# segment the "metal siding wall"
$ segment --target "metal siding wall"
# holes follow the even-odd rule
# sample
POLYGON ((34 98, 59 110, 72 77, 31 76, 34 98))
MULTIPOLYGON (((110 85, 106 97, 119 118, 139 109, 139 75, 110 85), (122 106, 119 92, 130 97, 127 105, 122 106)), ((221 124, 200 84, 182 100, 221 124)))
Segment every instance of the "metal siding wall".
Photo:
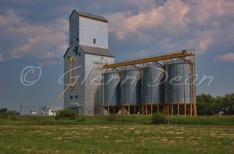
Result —
MULTIPOLYGON (((64 75, 68 70, 69 72, 69 59, 67 57, 68 54, 70 54, 70 52, 69 50, 67 54, 65 58, 64 56, 64 75)), ((69 106, 69 97, 68 99, 69 95, 69 93, 67 90, 64 94, 64 99, 63 97, 64 101, 64 108, 68 108, 69 106)), ((68 74, 64 76, 64 84, 69 84, 70 81, 69 74, 68 74)), ((66 89, 67 85, 64 85, 64 89, 66 89)))
MULTIPOLYGON (((103 65, 99 65, 92 63, 95 61, 101 61, 102 63, 101 56, 86 54, 85 57, 85 72, 86 76, 89 72, 89 74, 85 82, 85 115, 94 115, 101 114, 101 99, 102 101, 101 94, 101 83, 98 84, 100 85, 96 85, 90 82, 94 79, 97 77, 101 77, 103 71, 102 66, 103 65), (91 68, 91 72, 90 70, 91 68)), ((114 58, 107 57, 103 57, 109 62, 107 63, 112 63, 114 62, 114 58)))
MULTIPOLYGON (((77 69, 73 70, 73 76, 75 77, 73 80, 74 82, 76 77, 78 78, 77 82, 76 82, 75 86, 67 90, 64 95, 64 108, 68 108, 70 107, 70 103, 78 103, 81 108, 79 109, 81 113, 78 114, 84 114, 84 110, 85 106, 84 101, 85 103, 84 90, 85 86, 82 82, 84 78, 85 71, 84 64, 84 54, 82 51, 80 56, 74 54, 73 50, 70 50, 69 53, 70 55, 74 56, 74 61, 73 68, 80 66, 82 67, 77 69), (78 97, 76 100, 75 96, 78 95, 78 97), (73 99, 70 98, 70 96, 73 96, 73 99)), ((70 64, 69 59, 66 58, 68 57, 65 57, 64 62, 64 73, 68 72, 70 68, 70 64)), ((64 79, 67 84, 70 82, 69 72, 65 77, 64 79)), ((81 51, 80 47, 78 50, 81 51)), ((66 88, 67 86, 67 85, 63 87, 66 88)))
POLYGON ((78 94, 78 99, 76 99, 76 102, 79 103, 79 106, 82 107, 81 109, 83 113, 81 114, 84 114, 85 102, 84 104, 85 100, 85 93, 84 95, 85 83, 84 85, 83 81, 85 77, 85 56, 84 51, 83 53, 81 49, 79 46, 78 51, 80 53, 80 57, 79 55, 75 55, 75 67, 81 67, 79 68, 74 70, 74 75, 79 78, 78 79, 75 85, 74 93, 75 92, 77 96, 78 94))
POLYGON ((83 17, 80 16, 79 19, 80 33, 79 31, 80 45, 83 45, 95 47, 104 48, 108 49, 108 23, 92 19, 83 17), (93 39, 95 38, 96 40, 96 44, 93 44, 93 39))
MULTIPOLYGON (((65 73, 64 82, 65 84, 69 84, 70 82, 70 72, 69 74, 70 66, 70 61, 67 57, 69 54, 71 57, 72 53, 72 50, 70 49, 67 54, 67 55, 64 60, 65 61, 65 65, 64 72, 65 73)), ((64 97, 64 108, 68 108, 70 107, 70 103, 75 103, 74 100, 75 99, 70 99, 71 94, 73 97, 74 93, 73 90, 70 88, 65 92, 64 97)), ((64 90, 65 88, 69 85, 64 85, 64 90)))
POLYGON ((74 48, 74 47, 79 45, 79 41, 76 40, 76 38, 79 38, 79 18, 78 14, 74 12, 69 20, 69 44, 70 48, 74 48), (73 42, 71 45, 71 41, 73 42))

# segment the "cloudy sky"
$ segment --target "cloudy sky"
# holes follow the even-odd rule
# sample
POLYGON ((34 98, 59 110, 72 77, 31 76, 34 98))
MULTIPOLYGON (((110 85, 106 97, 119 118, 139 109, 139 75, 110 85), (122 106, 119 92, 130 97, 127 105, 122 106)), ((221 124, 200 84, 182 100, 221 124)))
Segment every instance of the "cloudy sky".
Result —
MULTIPOLYGON (((216 96, 220 96, 234 92, 234 1, 230 0, 140 0, 66 0, 68 1, 56 0, 45 1, 39 0, 1 0, 0 11, 0 108, 5 107, 18 110, 20 103, 24 105, 23 111, 45 105, 52 105, 55 99, 64 88, 58 81, 63 73, 63 55, 68 45, 68 17, 74 9, 101 15, 109 20, 109 47, 116 57, 116 61, 126 60, 126 57, 135 58, 160 54, 172 51, 177 51, 183 49, 196 49, 196 73, 199 75, 198 82, 205 76, 212 76, 214 79, 210 86, 208 81, 197 87, 197 94, 206 93, 216 96), (41 77, 37 83, 31 86, 31 81, 36 81, 39 74, 41 77), (26 80, 23 73, 28 72, 26 80), (30 68, 38 70, 33 72, 30 68), (41 74, 36 72, 41 70, 41 74)), ((62 101, 58 104, 62 105, 62 101)))

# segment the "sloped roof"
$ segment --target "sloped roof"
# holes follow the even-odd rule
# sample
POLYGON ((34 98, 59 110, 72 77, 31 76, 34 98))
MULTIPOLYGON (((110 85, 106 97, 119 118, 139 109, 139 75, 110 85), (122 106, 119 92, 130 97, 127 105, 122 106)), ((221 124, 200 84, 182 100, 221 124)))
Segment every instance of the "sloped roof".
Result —
POLYGON ((63 57, 64 59, 66 55, 70 48, 68 47, 63 57))
POLYGON ((186 59, 182 58, 179 58, 175 60, 174 59, 173 63, 188 63, 190 62, 186 59))
POLYGON ((187 60, 188 59, 183 58, 176 58, 178 59, 172 60, 167 64, 185 64, 190 62, 187 60))
POLYGON ((108 22, 108 20, 107 20, 102 16, 97 15, 89 13, 84 12, 77 10, 73 10, 73 11, 70 16, 69 18, 70 20, 70 18, 73 13, 74 12, 75 12, 79 15, 85 17, 98 20, 106 22, 108 22))
POLYGON ((114 57, 114 56, 110 50, 102 48, 94 47, 87 46, 83 45, 80 45, 81 49, 87 54, 102 55, 100 56, 114 57))

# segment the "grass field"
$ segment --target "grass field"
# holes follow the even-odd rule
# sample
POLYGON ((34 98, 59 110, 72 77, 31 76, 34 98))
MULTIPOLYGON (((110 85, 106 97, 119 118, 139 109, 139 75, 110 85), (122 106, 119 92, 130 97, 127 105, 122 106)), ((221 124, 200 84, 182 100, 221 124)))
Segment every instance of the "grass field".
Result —
MULTIPOLYGON (((214 153, 234 153, 234 124, 233 117, 222 117, 224 122, 215 122, 220 120, 220 117, 197 117, 203 119, 202 125, 195 124, 199 121, 195 118, 189 122, 185 121, 186 124, 176 124, 156 125, 150 124, 151 116, 127 116, 107 117, 102 116, 98 117, 80 117, 75 120, 56 120, 50 117, 23 117, 0 119, 0 153, 214 153), (193 125, 191 121, 195 121, 193 125)), ((175 117, 176 121, 184 121, 184 117, 175 117)))

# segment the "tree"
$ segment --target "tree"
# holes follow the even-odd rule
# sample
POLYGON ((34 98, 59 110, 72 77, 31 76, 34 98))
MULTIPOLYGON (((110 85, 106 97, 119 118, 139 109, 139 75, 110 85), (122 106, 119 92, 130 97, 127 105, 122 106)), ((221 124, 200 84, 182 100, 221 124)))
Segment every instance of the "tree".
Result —
POLYGON ((229 115, 234 114, 234 93, 230 93, 232 94, 226 94, 223 98, 223 100, 221 104, 221 108, 225 115, 229 115))
POLYGON ((226 115, 233 115, 234 113, 234 93, 230 93, 232 94, 226 94, 226 95, 222 97, 218 96, 217 97, 213 97, 210 95, 206 94, 202 94, 197 96, 197 107, 198 115, 208 115, 219 114, 217 113, 222 112, 226 115))
POLYGON ((0 111, 0 113, 6 113, 7 112, 7 108, 1 108, 0 111))
POLYGON ((204 94, 204 93, 200 95, 199 95, 196 97, 197 101, 197 107, 198 115, 209 115, 218 114, 219 112, 218 107, 217 109, 217 105, 215 99, 215 98, 208 94, 204 94))
POLYGON ((223 97, 219 96, 218 95, 215 99, 215 110, 217 110, 217 113, 222 112, 223 112, 222 103, 223 105, 223 97))

